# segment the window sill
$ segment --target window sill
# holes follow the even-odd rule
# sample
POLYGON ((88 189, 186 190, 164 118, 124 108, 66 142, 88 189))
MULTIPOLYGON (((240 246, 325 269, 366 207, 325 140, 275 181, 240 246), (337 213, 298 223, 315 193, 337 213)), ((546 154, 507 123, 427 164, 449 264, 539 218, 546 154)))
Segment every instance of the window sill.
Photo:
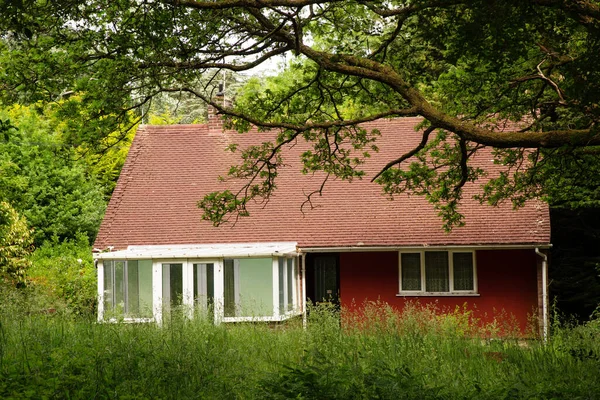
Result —
POLYGON ((450 292, 403 292, 396 294, 396 297, 478 297, 481 295, 478 293, 472 293, 450 292))
POLYGON ((287 312, 279 316, 266 316, 244 317, 224 317, 220 320, 225 323, 232 322, 280 322, 294 317, 302 314, 303 313, 298 311, 296 312, 287 312))
POLYGON ((127 324, 144 323, 149 323, 154 322, 154 318, 130 318, 132 317, 124 318, 116 318, 112 317, 114 318, 105 319, 98 321, 101 323, 123 323, 127 324))

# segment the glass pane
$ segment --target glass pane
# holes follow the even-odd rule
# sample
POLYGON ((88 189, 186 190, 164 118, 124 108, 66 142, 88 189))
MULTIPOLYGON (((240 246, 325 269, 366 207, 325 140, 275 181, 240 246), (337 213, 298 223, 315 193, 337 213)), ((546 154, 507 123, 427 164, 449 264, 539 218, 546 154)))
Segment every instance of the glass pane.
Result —
POLYGON ((421 268, 420 253, 401 253, 401 267, 402 275, 401 279, 402 291, 421 291, 421 268))
POLYGON ((278 284, 279 290, 279 311, 281 315, 285 312, 285 272, 285 258, 278 258, 278 274, 279 280, 278 278, 279 286, 278 284))
POLYGON ((210 263, 206 265, 206 273, 207 277, 206 281, 207 289, 207 310, 208 314, 207 316, 210 321, 214 318, 214 306, 213 308, 214 302, 214 263, 210 263))
POLYGON ((453 255, 453 268, 454 290, 474 290, 474 283, 473 254, 469 252, 461 253, 454 252, 453 255))
POLYGON ((152 303, 153 305, 153 285, 152 260, 141 260, 137 262, 138 266, 138 287, 139 300, 138 302, 139 306, 138 317, 145 317, 149 318, 153 316, 152 303))
POLYGON ((288 257, 287 262, 287 307, 288 311, 293 309, 293 298, 294 276, 294 260, 288 257))
POLYGON ((425 269, 426 291, 429 292, 449 292, 449 279, 448 256, 448 252, 444 251, 439 251, 437 252, 425 252, 425 269))
POLYGON ((135 259, 131 261, 127 261, 127 292, 125 297, 127 299, 125 312, 127 316, 135 316, 139 315, 139 286, 138 263, 135 259))
POLYGON ((163 302, 163 306, 169 306, 174 307, 182 305, 183 297, 183 271, 182 264, 163 264, 163 302))
POLYGON ((235 296, 235 288, 234 265, 234 261, 230 259, 228 260, 224 260, 224 315, 227 317, 231 317, 235 316, 236 305, 235 296))
POLYGON ((214 264, 210 263, 209 264, 201 263, 193 264, 193 294, 195 303, 200 310, 207 311, 212 303, 214 294, 214 264))
POLYGON ((125 310, 125 299, 124 295, 125 291, 125 278, 124 274, 125 270, 125 261, 114 261, 115 268, 114 291, 114 302, 115 311, 122 314, 125 310))
POLYGON ((239 311, 241 316, 253 317, 256 316, 272 316, 274 303, 273 300, 273 262, 272 258, 257 258, 255 259, 242 259, 236 260, 239 264, 239 311))
POLYGON ((210 307, 214 302, 214 264, 210 263, 211 264, 207 264, 207 301, 210 307))
POLYGON ((107 312, 112 312, 114 308, 114 261, 104 261, 104 310, 107 312))
POLYGON ((193 297, 196 304, 198 304, 201 308, 205 308, 206 306, 207 287, 206 282, 206 264, 193 264, 193 297))

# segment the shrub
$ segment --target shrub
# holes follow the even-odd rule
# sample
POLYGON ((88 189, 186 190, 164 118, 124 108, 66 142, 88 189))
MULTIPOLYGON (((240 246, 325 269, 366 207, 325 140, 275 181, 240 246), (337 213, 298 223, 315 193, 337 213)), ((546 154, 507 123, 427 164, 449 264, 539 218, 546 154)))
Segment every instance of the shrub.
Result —
POLYGON ((46 242, 34 252, 31 258, 32 264, 29 275, 33 284, 46 293, 50 308, 65 308, 70 312, 77 314, 95 315, 96 310, 97 288, 96 273, 87 237, 81 233, 75 240, 66 240, 60 243, 56 237, 51 241, 46 242))
POLYGON ((17 211, 6 202, 0 202, 0 280, 6 283, 13 284, 16 286, 24 286, 25 282, 25 275, 26 271, 31 264, 28 258, 32 250, 32 243, 31 230, 27 227, 27 223, 25 218, 19 215, 17 211))

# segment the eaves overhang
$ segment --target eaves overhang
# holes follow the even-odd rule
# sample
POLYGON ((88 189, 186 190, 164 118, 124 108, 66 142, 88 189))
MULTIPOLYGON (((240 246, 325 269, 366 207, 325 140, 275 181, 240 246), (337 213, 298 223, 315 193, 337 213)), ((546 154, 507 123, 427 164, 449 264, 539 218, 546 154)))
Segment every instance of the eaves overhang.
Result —
POLYGON ((392 246, 365 246, 361 245, 351 246, 326 246, 320 247, 316 246, 298 247, 299 253, 325 253, 348 252, 373 252, 422 250, 426 249, 447 250, 498 250, 521 249, 549 249, 553 245, 549 243, 533 243, 529 244, 490 244, 456 245, 430 245, 426 244, 418 245, 392 246))
POLYGON ((233 258, 260 257, 272 257, 276 256, 285 257, 298 255, 297 246, 297 242, 269 242, 265 243, 228 243, 193 245, 154 245, 130 246, 124 250, 100 252, 92 254, 95 260, 125 260, 158 259, 210 259, 233 258))

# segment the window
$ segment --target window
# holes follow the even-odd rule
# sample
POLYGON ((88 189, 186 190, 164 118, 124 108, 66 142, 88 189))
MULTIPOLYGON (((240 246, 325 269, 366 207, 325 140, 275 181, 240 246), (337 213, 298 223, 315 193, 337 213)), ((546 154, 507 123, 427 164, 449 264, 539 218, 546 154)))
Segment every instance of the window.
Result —
POLYGON ((294 310, 294 288, 296 280, 296 272, 294 260, 293 258, 279 258, 278 261, 279 296, 279 314, 282 315, 286 312, 294 310))
POLYGON ((163 305, 166 310, 183 305, 183 265, 180 263, 172 263, 168 264, 162 264, 162 295, 163 305))
POLYGON ((103 265, 104 273, 104 311, 109 315, 120 315, 130 318, 148 318, 152 317, 152 262, 149 260, 132 260, 124 261, 104 261, 103 265))
POLYGON ((262 317, 273 316, 273 309, 274 305, 273 294, 274 287, 273 282, 273 258, 249 258, 245 259, 224 259, 224 317, 262 317))
POLYGON ((214 301, 214 263, 193 263, 193 297, 195 306, 201 311, 205 312, 212 310, 212 306, 214 301))
POLYGON ((414 251, 414 252, 400 252, 400 294, 404 295, 435 294, 476 294, 476 271, 474 261, 474 253, 469 251, 414 251))

